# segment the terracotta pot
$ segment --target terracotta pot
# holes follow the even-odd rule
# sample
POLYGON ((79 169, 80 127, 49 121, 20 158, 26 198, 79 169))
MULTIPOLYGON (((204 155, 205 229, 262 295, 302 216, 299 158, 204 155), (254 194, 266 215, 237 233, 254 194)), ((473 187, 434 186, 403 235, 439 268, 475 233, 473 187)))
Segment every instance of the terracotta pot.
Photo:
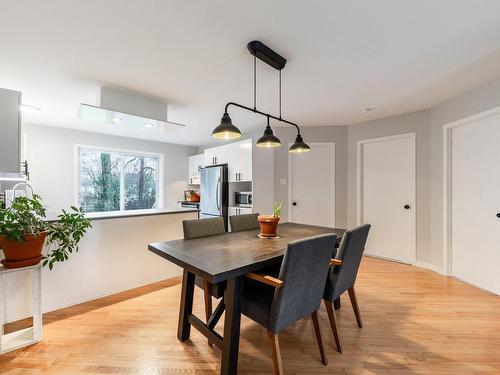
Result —
POLYGON ((7 268, 19 268, 37 264, 40 262, 42 255, 42 251, 47 233, 46 231, 37 234, 23 235, 24 241, 20 242, 13 240, 9 240, 4 236, 0 236, 0 248, 4 251, 5 258, 1 263, 7 268))
POLYGON ((277 229, 280 218, 272 215, 261 215, 257 217, 260 225, 260 235, 263 237, 276 237, 277 235, 277 229))

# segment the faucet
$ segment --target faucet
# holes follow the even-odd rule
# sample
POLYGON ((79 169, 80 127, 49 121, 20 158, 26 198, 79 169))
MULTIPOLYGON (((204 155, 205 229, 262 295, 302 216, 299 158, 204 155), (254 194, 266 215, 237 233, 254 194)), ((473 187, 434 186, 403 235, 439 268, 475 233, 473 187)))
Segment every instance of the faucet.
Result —
POLYGON ((16 197, 16 188, 20 186, 24 186, 29 188, 31 193, 32 198, 33 196, 33 187, 29 184, 25 182, 21 182, 15 185, 14 186, 12 190, 13 190, 13 201, 16 197))

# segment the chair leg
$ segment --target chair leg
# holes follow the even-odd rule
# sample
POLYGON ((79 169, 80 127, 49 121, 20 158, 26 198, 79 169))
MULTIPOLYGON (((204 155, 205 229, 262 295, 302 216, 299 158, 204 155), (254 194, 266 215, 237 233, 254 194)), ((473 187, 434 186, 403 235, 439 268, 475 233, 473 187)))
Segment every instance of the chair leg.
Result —
POLYGON ((313 322, 316 337, 319 348, 322 361, 322 363, 326 366, 328 365, 328 361, 326 356, 326 352, 324 347, 320 329, 318 315, 318 311, 314 311, 311 315, 313 322))
MULTIPOLYGON (((205 280, 204 283, 204 293, 205 307, 206 323, 208 324, 210 317, 211 319, 212 311, 212 303, 211 286, 209 282, 205 280)), ((208 339, 208 343, 211 347, 213 344, 210 339, 208 339)))
POLYGON ((349 287, 348 292, 350 299, 354 312, 357 322, 359 328, 363 328, 360 312, 359 307, 356 296, 354 286, 350 288, 349 287))
POLYGON ((342 348, 341 343, 339 337, 338 327, 337 325, 334 307, 332 302, 325 299, 324 301, 327 311, 330 322, 331 327, 334 337, 338 353, 342 353, 342 348))
POLYGON ((276 334, 270 331, 267 331, 270 346, 271 346, 272 355, 273 359, 273 363, 274 371, 275 375, 284 375, 283 371, 281 357, 279 342, 277 332, 276 334))

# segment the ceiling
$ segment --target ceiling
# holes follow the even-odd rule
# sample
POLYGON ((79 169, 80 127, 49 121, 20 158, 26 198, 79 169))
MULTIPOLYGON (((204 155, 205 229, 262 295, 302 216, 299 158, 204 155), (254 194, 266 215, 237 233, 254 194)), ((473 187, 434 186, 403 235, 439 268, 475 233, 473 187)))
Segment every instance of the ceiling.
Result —
MULTIPOLYGON (((304 126, 323 126, 344 125, 430 107, 500 75, 500 1, 494 0, 306 0, 199 1, 121 0, 50 0, 46 1, 0 0, 0 87, 22 90, 24 103, 42 108, 42 112, 26 115, 27 122, 74 128, 85 128, 76 117, 80 103, 99 104, 99 86, 116 86, 169 102, 169 121, 187 124, 185 128, 166 134, 161 140, 155 135, 137 134, 137 138, 147 138, 183 144, 199 145, 211 142, 210 132, 219 122, 226 102, 232 100, 252 105, 252 58, 246 50, 246 44, 253 39, 260 39, 289 60, 283 72, 283 116, 304 126), (360 110, 366 107, 376 108, 366 114, 360 110)), ((258 67, 258 107, 264 111, 277 112, 277 72, 262 63, 258 67)), ((263 118, 232 108, 230 116, 243 133, 264 126, 263 118)), ((103 128, 103 132, 112 133, 117 130, 103 128)))

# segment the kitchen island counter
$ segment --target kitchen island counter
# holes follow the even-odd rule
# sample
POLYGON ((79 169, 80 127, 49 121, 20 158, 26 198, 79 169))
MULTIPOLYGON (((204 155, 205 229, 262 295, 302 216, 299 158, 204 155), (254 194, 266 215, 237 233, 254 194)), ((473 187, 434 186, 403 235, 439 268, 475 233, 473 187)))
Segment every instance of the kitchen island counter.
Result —
MULTIPOLYGON (((85 217, 92 221, 99 220, 112 219, 131 218, 144 216, 163 215, 177 214, 190 213, 190 212, 194 213, 198 212, 198 209, 192 208, 178 208, 174 209, 154 209, 136 210, 122 211, 102 212, 86 213, 85 217)), ((46 221, 51 222, 57 221, 57 214, 48 213, 46 221)))

